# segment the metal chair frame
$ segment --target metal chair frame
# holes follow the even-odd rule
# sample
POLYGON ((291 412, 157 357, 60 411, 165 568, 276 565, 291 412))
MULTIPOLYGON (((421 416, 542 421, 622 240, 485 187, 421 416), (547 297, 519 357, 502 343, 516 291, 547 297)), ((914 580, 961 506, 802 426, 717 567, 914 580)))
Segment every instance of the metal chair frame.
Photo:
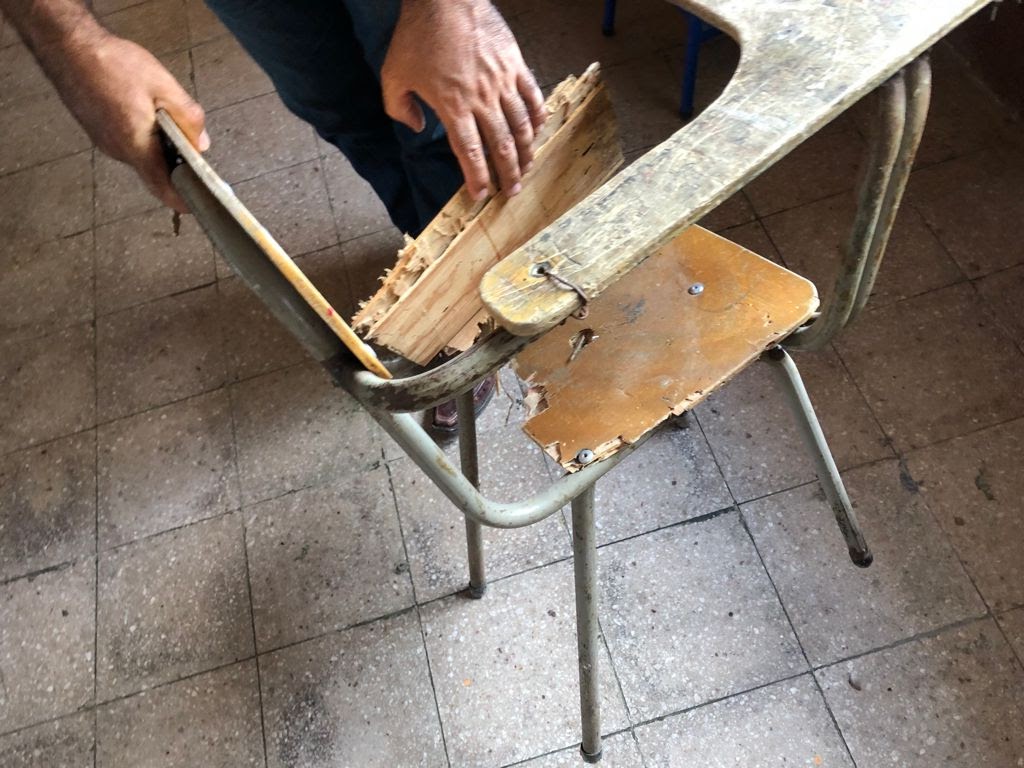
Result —
MULTIPOLYGON (((327 371, 335 383, 355 398, 466 517, 470 594, 483 597, 486 585, 481 527, 516 528, 539 522, 571 502, 582 730, 581 753, 588 762, 597 762, 602 750, 598 682, 599 623, 597 608, 597 550, 594 520, 596 483, 644 441, 625 447, 613 456, 563 476, 539 493, 514 503, 499 503, 486 498, 479 492, 478 453, 472 398, 472 385, 501 367, 533 339, 498 330, 467 352, 431 370, 413 369, 389 381, 363 369, 211 194, 208 182, 180 160, 172 172, 172 181, 238 275, 327 371), (453 465, 410 412, 431 407, 457 396, 461 469, 453 465)), ((867 151, 866 169, 859 187, 857 210, 833 293, 821 312, 810 322, 762 355, 779 382, 815 465, 818 476, 855 564, 866 568, 872 558, 799 373, 788 350, 821 350, 861 311, 871 292, 922 132, 930 94, 930 72, 927 59, 922 56, 881 86, 877 125, 867 151)))

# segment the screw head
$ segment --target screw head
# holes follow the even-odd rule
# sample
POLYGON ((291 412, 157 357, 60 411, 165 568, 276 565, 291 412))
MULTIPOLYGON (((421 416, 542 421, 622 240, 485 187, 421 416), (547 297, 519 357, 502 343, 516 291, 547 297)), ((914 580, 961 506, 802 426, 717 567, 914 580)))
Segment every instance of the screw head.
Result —
POLYGON ((689 287, 688 292, 691 295, 697 295, 701 294, 704 290, 704 285, 701 283, 695 283, 689 287))
POLYGON ((591 463, 595 460, 595 455, 593 451, 589 449, 583 449, 577 454, 576 459, 577 463, 584 465, 591 463))

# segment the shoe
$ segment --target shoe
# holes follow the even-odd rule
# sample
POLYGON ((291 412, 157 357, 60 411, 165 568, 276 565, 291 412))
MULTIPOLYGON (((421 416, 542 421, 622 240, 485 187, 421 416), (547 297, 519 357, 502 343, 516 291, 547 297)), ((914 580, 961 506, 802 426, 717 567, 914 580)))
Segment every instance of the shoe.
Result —
MULTIPOLYGON (((452 433, 458 430, 458 421, 456 401, 451 400, 435 407, 433 411, 431 426, 436 431, 446 433, 452 433)), ((496 388, 496 376, 492 375, 482 380, 474 386, 473 392, 474 410, 475 415, 479 416, 492 399, 496 388)))

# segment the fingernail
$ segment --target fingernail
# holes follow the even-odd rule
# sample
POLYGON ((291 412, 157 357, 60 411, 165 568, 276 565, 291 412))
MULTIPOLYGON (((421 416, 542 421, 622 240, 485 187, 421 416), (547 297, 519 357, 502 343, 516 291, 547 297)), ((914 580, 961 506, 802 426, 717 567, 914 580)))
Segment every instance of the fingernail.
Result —
POLYGON ((534 164, 532 160, 527 163, 526 164, 524 168, 524 172, 529 172, 532 168, 534 164))
POLYGON ((511 197, 516 195, 521 192, 522 188, 521 183, 517 182, 508 190, 507 195, 511 197))
POLYGON ((488 192, 486 188, 481 188, 473 193, 473 199, 476 201, 481 201, 487 196, 488 192))
POLYGON ((211 144, 211 141, 208 132, 204 128, 199 137, 198 143, 198 147, 200 152, 204 152, 208 150, 211 144))

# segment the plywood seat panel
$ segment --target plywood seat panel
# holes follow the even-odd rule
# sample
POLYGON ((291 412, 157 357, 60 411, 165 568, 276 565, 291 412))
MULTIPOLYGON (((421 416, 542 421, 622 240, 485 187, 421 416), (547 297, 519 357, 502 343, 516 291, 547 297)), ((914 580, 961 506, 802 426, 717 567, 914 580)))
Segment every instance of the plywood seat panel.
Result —
POLYGON ((693 225, 590 303, 585 320, 571 318, 523 350, 516 359, 517 374, 531 385, 530 402, 536 413, 524 424, 525 432, 568 471, 580 468, 575 459, 581 450, 590 449, 600 459, 637 440, 671 416, 687 411, 778 341, 806 321, 819 305, 814 284, 730 241, 693 225), (572 357, 581 334, 594 338, 572 357))

